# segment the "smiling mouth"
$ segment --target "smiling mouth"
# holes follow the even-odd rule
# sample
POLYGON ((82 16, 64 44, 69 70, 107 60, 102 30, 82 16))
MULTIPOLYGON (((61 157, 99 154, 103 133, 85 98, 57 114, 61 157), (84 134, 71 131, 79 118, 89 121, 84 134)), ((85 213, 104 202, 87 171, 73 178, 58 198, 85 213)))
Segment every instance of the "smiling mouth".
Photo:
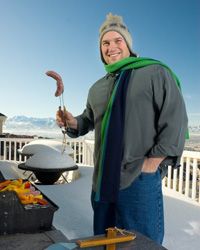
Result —
POLYGON ((120 53, 116 53, 114 54, 110 54, 107 56, 111 57, 115 57, 119 55, 120 55, 120 53))

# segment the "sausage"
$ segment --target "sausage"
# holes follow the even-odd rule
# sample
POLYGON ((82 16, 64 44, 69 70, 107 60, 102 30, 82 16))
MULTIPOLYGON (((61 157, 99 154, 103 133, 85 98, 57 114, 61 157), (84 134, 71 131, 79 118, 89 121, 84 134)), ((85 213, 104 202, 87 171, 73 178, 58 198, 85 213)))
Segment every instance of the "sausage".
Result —
POLYGON ((54 71, 48 71, 47 70, 46 75, 51 77, 57 81, 57 89, 55 93, 56 98, 57 97, 61 95, 64 91, 64 85, 62 79, 60 75, 54 71))

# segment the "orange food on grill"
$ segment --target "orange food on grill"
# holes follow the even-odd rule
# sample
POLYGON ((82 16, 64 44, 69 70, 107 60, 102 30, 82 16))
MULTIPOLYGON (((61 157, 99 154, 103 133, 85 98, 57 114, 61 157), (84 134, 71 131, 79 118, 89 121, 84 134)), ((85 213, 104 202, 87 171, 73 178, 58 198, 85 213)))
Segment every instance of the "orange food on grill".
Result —
POLYGON ((29 181, 25 181, 25 182, 21 179, 18 179, 14 180, 7 180, 0 182, 0 192, 7 191, 15 191, 17 194, 22 204, 26 205, 27 204, 34 204, 47 205, 48 203, 43 197, 43 195, 33 187, 29 181))

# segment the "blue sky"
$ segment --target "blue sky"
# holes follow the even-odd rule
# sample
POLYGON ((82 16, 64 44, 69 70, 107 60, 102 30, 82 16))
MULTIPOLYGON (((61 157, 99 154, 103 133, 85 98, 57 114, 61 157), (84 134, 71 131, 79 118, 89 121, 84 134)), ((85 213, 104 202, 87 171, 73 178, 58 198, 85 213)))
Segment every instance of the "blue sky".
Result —
POLYGON ((79 114, 84 110, 89 88, 94 82, 105 74, 104 68, 99 56, 98 31, 107 13, 111 12, 118 15, 122 15, 133 37, 133 48, 140 56, 149 57, 163 61, 177 74, 182 84, 182 90, 186 104, 190 124, 200 124, 200 14, 200 1, 196 0, 170 0, 166 1, 156 0, 142 0, 138 1, 130 0, 103 0, 99 1, 95 0, 0 0, 0 32, 1 36, 0 45, 0 112, 9 117, 17 115, 23 115, 35 117, 54 117, 60 100, 54 96, 56 88, 55 81, 44 74, 48 70, 54 70, 62 76, 65 86, 64 98, 67 109, 75 115, 79 114))

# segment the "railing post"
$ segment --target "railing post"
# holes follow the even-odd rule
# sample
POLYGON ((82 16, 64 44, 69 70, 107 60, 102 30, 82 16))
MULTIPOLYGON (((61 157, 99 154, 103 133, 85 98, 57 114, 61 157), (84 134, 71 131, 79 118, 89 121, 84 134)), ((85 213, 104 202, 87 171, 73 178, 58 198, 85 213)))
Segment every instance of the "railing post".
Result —
POLYGON ((183 194, 183 174, 184 162, 184 158, 182 155, 181 160, 181 167, 179 169, 179 193, 183 194))
POLYGON ((86 144, 84 139, 83 144, 83 156, 82 161, 83 159, 83 164, 87 164, 84 162, 86 162, 85 160, 86 152, 86 144))
POLYGON ((195 200, 196 200, 196 193, 197 179, 197 159, 193 159, 193 164, 192 179, 192 199, 195 200))
POLYGON ((190 157, 187 157, 186 162, 186 170, 185 185, 185 196, 189 197, 187 196, 189 196, 189 192, 190 180, 189 181, 190 177, 190 157))
POLYGON ((4 158, 2 159, 6 160, 7 149, 6 148, 6 141, 4 141, 4 158))
POLYGON ((173 190, 177 191, 177 169, 173 169, 173 190))
POLYGON ((14 154, 14 161, 18 160, 17 159, 17 144, 15 140, 14 143, 14 149, 15 147, 14 154))
POLYGON ((9 144, 8 149, 9 147, 8 156, 8 160, 11 161, 11 151, 12 153, 11 146, 12 142, 10 141, 9 140, 9 144))
POLYGON ((171 189, 171 181, 172 171, 172 167, 170 166, 168 166, 168 174, 167 183, 167 187, 171 189))

